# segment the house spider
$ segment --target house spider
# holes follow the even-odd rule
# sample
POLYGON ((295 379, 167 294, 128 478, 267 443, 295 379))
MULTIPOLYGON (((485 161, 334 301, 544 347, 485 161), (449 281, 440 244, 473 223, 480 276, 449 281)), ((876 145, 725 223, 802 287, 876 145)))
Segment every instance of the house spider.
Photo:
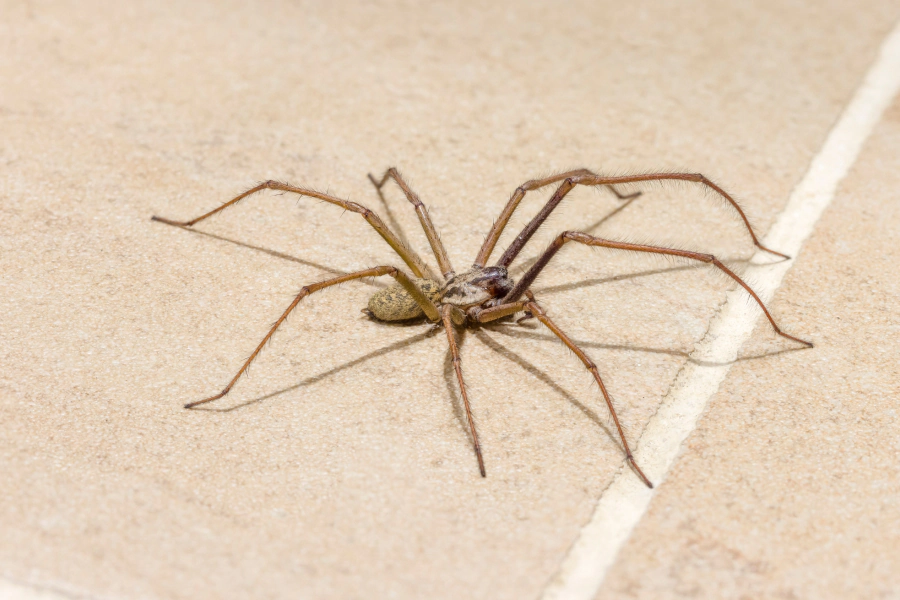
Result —
POLYGON ((621 176, 601 176, 583 168, 525 182, 516 189, 488 234, 471 267, 459 274, 454 270, 425 206, 395 168, 389 168, 380 180, 368 175, 378 192, 392 178, 413 205, 443 276, 436 277, 415 251, 403 244, 374 212, 359 204, 316 191, 270 180, 255 186, 211 211, 188 221, 176 221, 155 216, 153 220, 181 227, 190 227, 264 189, 276 190, 319 199, 361 215, 403 260, 413 277, 393 265, 376 266, 304 286, 222 391, 216 395, 184 405, 188 409, 223 398, 233 387, 275 332, 304 298, 325 288, 352 280, 385 275, 393 277, 397 283, 372 295, 365 312, 378 321, 404 321, 424 316, 445 330, 481 476, 485 478, 486 472, 461 368, 461 360, 453 328, 484 324, 519 313, 538 320, 575 353, 597 382, 616 427, 628 464, 647 486, 654 487, 634 459, 608 392, 593 361, 550 319, 529 289, 537 277, 563 245, 572 242, 589 246, 681 257, 713 265, 738 283, 756 301, 777 334, 812 348, 812 343, 786 333, 780 329, 760 298, 742 279, 713 255, 679 249, 607 240, 578 231, 565 231, 559 234, 518 281, 509 278, 508 269, 533 235, 570 191, 577 186, 604 186, 621 199, 635 198, 640 192, 624 197, 614 185, 654 181, 686 181, 702 185, 724 198, 738 213, 753 242, 759 249, 785 259, 790 257, 766 247, 760 243, 741 207, 727 192, 701 174, 683 173, 652 173, 621 176), (495 264, 486 266, 501 234, 526 193, 562 181, 546 204, 518 235, 495 264))

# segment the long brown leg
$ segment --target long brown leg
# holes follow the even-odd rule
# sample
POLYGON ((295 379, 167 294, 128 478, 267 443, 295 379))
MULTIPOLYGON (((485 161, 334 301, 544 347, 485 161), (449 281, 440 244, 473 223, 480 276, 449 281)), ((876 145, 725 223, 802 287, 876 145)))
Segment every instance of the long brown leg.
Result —
POLYGON ((503 298, 502 303, 506 304, 517 301, 530 287, 538 275, 551 259, 565 243, 572 241, 591 246, 683 257, 709 264, 712 264, 734 280, 749 293, 762 310, 777 334, 810 347, 812 343, 783 332, 778 326, 760 298, 739 276, 729 269, 713 255, 677 249, 613 241, 602 239, 580 232, 566 231, 559 235, 507 295, 503 298))
POLYGON ((457 378, 459 387, 472 437, 480 472, 482 477, 486 477, 486 472, 474 421, 461 368, 461 362, 459 350, 456 341, 454 333, 452 313, 453 306, 448 304, 441 307, 441 316, 448 340, 453 363, 457 378))
POLYGON ((265 189, 277 190, 319 199, 340 206, 346 210, 359 214, 372 226, 402 259, 416 276, 420 278, 426 277, 427 268, 420 257, 411 249, 406 247, 402 242, 381 220, 373 211, 359 204, 319 192, 275 181, 269 180, 258 185, 244 192, 215 209, 188 221, 177 221, 153 215, 152 220, 158 221, 171 225, 183 227, 191 227, 197 223, 232 206, 245 198, 265 189))
POLYGON ((286 310, 276 321, 260 343, 246 360, 238 372, 220 393, 202 400, 186 404, 184 408, 190 408, 222 398, 228 393, 273 336, 275 332, 299 303, 308 295, 334 285, 362 278, 389 275, 394 277, 416 300, 420 305, 425 313, 434 321, 440 320, 440 315, 437 308, 413 283, 403 272, 391 266, 379 266, 304 286, 286 310))
MULTIPOLYGON (((514 192, 503 210, 489 232, 474 262, 474 267, 483 267, 486 263, 508 222, 527 192, 532 191, 571 177, 587 175, 595 175, 589 169, 577 169, 539 179, 529 180, 518 187, 514 192)), ((628 195, 622 195, 611 185, 607 187, 621 200, 628 199, 638 196, 640 192, 628 195)))
MULTIPOLYGON (((790 258, 786 255, 770 249, 761 244, 752 228, 746 215, 735 199, 716 184, 701 174, 689 173, 654 173, 624 176, 606 177, 586 171, 578 173, 561 175, 537 182, 546 184, 565 179, 548 202, 516 238, 497 263, 498 266, 509 266, 525 245, 554 209, 576 185, 594 186, 601 185, 607 186, 647 181, 685 181, 698 183, 712 190, 723 198, 737 211, 755 246, 765 251, 783 258, 790 258)), ((485 254, 485 249, 495 229, 500 228, 496 234, 497 238, 508 220, 505 209, 486 240, 479 257, 486 260, 496 241, 492 243, 485 254)), ((516 198, 515 193, 507 206, 507 210, 516 198)))
POLYGON ((614 422, 629 463, 642 480, 650 489, 653 485, 638 466, 633 456, 609 394, 600 376, 595 363, 548 317, 543 309, 535 301, 530 301, 526 303, 527 310, 552 332, 571 350, 575 353, 592 375, 598 384, 614 422))
POLYGON ((414 207, 416 212, 445 280, 449 280, 454 274, 448 255, 431 220, 426 207, 415 192, 409 187, 396 168, 390 167, 384 174, 379 182, 370 174, 368 176, 373 185, 380 191, 389 178, 393 179, 401 189, 414 207))

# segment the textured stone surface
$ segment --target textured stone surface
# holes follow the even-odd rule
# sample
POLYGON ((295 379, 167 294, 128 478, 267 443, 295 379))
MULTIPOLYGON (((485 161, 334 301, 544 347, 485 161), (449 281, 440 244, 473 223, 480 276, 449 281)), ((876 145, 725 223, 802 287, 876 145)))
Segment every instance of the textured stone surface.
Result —
MULTIPOLYGON (((738 362, 685 446, 684 453, 615 564, 598 598, 688 598, 895 598, 900 596, 900 461, 900 423, 898 419, 900 391, 900 326, 900 287, 890 271, 900 258, 900 215, 895 191, 900 183, 895 152, 900 133, 900 103, 895 103, 885 116, 772 303, 776 310, 804 316, 803 330, 816 340, 816 349, 738 362)), ((759 330, 742 352, 746 356, 757 354, 762 336, 759 330)))
MULTIPOLYGON (((253 366, 251 376, 210 410, 185 411, 181 405, 220 390, 303 284, 379 264, 397 264, 388 247, 359 217, 317 202, 263 194, 189 232, 148 219, 153 214, 183 219, 199 215, 264 178, 288 180, 363 202, 397 224, 425 256, 427 245, 410 207, 394 187, 379 201, 364 174, 399 167, 426 203, 456 266, 465 267, 512 190, 526 178, 582 165, 609 172, 685 169, 704 172, 735 192, 765 232, 859 82, 900 10, 897 2, 782 4, 7 3, 0 7, 0 576, 27 586, 97 597, 528 597, 539 595, 623 459, 600 397, 580 363, 534 322, 467 333, 462 340, 463 361, 487 463, 488 479, 479 478, 442 335, 431 336, 427 325, 389 326, 370 322, 359 311, 382 282, 347 284, 306 299, 253 366)), ((713 406, 743 425, 731 408, 755 376, 761 388, 818 372, 804 362, 834 355, 834 365, 820 376, 851 391, 871 386, 880 408, 858 407, 858 396, 821 413, 833 435, 809 435, 787 461, 745 462, 746 477, 766 478, 767 502, 789 495, 797 514, 814 505, 822 540, 879 494, 872 483, 890 479, 882 490, 885 504, 896 495, 896 463, 849 470, 861 452, 838 453, 841 436, 859 430, 857 442, 887 448, 897 436, 862 438, 862 431, 846 425, 864 420, 874 429, 889 409, 885 380, 876 365, 857 369, 849 348, 864 348, 863 329, 826 316, 841 304, 889 320, 890 301, 877 310, 891 260, 860 254, 888 224, 856 216, 863 204, 877 215, 891 202, 896 151, 884 132, 850 198, 828 217, 844 224, 831 246, 817 237, 773 305, 786 330, 807 332, 824 345, 816 353, 775 353, 785 347, 764 329, 754 338, 754 352, 774 355, 737 368, 713 406), (842 476, 862 490, 850 506, 828 495, 824 482, 842 476), (775 477, 819 473, 814 495, 775 477), (831 268, 837 253, 849 271, 831 268)), ((640 256, 566 248, 534 289, 551 314, 600 366, 631 440, 637 440, 730 284, 707 269, 640 256)), ((609 194, 580 189, 536 237, 528 259, 564 227, 605 236, 711 250, 737 268, 752 253, 748 239, 731 212, 691 186, 655 187, 622 211, 609 194)), ((689 449, 607 582, 607 593, 629 588, 655 595, 658 559, 686 542, 658 520, 666 502, 683 522, 719 501, 723 484, 699 495, 698 506, 678 503, 710 477, 732 477, 745 449, 723 445, 739 438, 739 426, 708 433, 723 437, 689 449), (654 538, 651 555, 633 551, 638 539, 654 538)), ((795 565, 798 596, 812 595, 836 569, 822 561, 795 565)), ((845 541, 857 553, 847 590, 865 589, 867 552, 885 552, 860 540, 845 541)), ((719 590, 740 589, 740 559, 716 553, 719 590)), ((757 549, 775 525, 724 518, 757 549)), ((800 444, 793 420, 745 433, 800 444)), ((539 206, 540 193, 524 203, 498 253, 539 206)), ((784 570, 752 577, 764 591, 784 589, 784 570)), ((798 537, 792 558, 817 539, 798 537)))

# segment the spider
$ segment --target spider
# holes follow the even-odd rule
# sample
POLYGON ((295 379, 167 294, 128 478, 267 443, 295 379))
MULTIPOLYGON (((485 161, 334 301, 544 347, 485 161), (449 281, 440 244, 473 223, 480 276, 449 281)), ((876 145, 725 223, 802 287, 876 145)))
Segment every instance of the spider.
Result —
POLYGON ((744 212, 732 196, 702 174, 661 172, 618 176, 602 176, 586 169, 579 169, 525 182, 516 189, 490 230, 470 268, 458 273, 453 267, 424 204, 395 168, 389 168, 380 180, 368 175, 379 194, 388 180, 393 180, 413 205, 442 275, 437 277, 415 251, 405 245, 373 211, 359 204, 317 191, 271 180, 262 183, 244 192, 213 210, 187 221, 177 221, 155 216, 153 220, 180 227, 188 228, 258 192, 268 189, 322 200, 358 214, 369 223, 405 263, 412 276, 393 265, 375 266, 304 286, 222 391, 210 397, 185 404, 188 409, 217 400, 227 395, 280 326, 303 299, 318 291, 341 283, 369 277, 389 276, 397 280, 394 284, 375 293, 363 311, 376 321, 409 321, 423 316, 445 331, 481 477, 486 477, 486 470, 464 380, 454 328, 480 325, 522 313, 525 318, 535 318, 572 350, 596 381, 616 428, 628 464, 647 487, 654 487, 635 461, 611 399, 595 364, 550 318, 529 288, 560 248, 571 242, 588 246, 680 257, 713 265, 740 285, 758 304, 777 334, 809 347, 814 344, 782 331, 759 297, 746 282, 711 254, 671 248, 609 240, 576 231, 565 231, 559 234, 517 282, 509 276, 509 268, 537 230, 575 186, 604 186, 621 200, 632 199, 642 192, 622 195, 615 185, 659 181, 679 181, 696 183, 721 196, 736 210, 756 247, 783 259, 790 257, 766 247, 759 241, 744 212), (488 260, 511 217, 527 193, 556 183, 561 183, 549 200, 493 265, 488 266, 488 260))

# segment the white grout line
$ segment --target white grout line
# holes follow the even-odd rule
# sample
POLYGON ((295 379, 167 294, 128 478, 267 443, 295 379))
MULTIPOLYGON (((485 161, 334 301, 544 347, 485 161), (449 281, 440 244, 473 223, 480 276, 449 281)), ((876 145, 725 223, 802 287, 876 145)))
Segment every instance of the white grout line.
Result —
MULTIPOLYGON (((794 190, 785 209, 764 239, 765 245, 796 256, 834 195, 838 184, 851 168, 869 135, 900 88, 900 26, 899 22, 883 43, 880 54, 800 183, 794 190)), ((650 419, 634 456, 649 478, 657 484, 663 481, 683 442, 694 429, 701 414, 727 374, 742 345, 751 334, 760 313, 755 303, 748 302, 743 289, 729 292, 723 309, 712 321, 709 331, 690 356, 697 361, 688 362, 679 374, 657 413, 650 419), (701 366, 696 362, 714 363, 722 366, 701 366)), ((628 468, 621 470, 599 501, 590 521, 583 528, 554 578, 544 591, 543 600, 590 600, 595 596, 618 552, 647 510, 653 495, 628 468)), ((754 289, 765 302, 771 299, 794 260, 765 265, 767 255, 759 251, 745 274, 754 281, 754 289)))
POLYGON ((63 592, 46 588, 40 588, 0 577, 0 600, 71 600, 75 598, 88 598, 86 596, 63 592))

